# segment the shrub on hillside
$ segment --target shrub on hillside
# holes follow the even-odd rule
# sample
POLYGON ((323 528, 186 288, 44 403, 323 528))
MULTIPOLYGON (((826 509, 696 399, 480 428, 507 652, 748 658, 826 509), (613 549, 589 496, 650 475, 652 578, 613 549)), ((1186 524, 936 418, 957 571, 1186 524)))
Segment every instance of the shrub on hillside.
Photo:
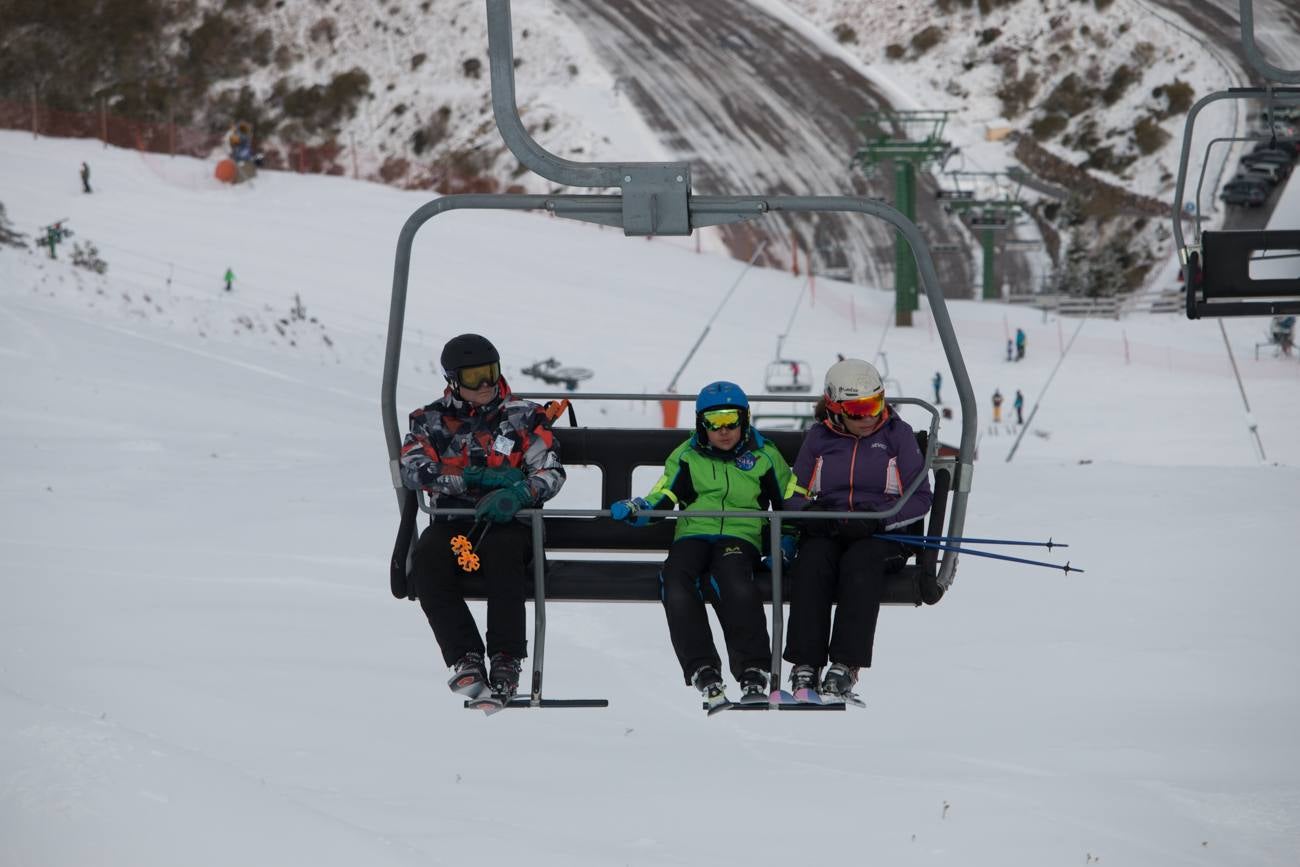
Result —
POLYGON ((1035 119, 1032 123, 1030 128, 1034 138, 1040 141, 1046 141, 1052 139, 1066 128, 1069 122, 1068 118, 1059 114, 1048 114, 1035 119))
POLYGON ((469 58, 462 63, 462 72, 465 77, 473 79, 479 79, 482 71, 482 62, 477 58, 469 58))
POLYGON ((1102 98, 1106 105, 1114 105, 1132 85, 1140 79, 1141 74, 1126 64, 1122 64, 1114 70, 1108 83, 1102 94, 1102 98))
POLYGON ((1138 159, 1135 155, 1125 154, 1117 154, 1112 146, 1104 145, 1091 150, 1087 158, 1081 166, 1086 169, 1091 168, 1109 172, 1115 174, 1120 174, 1138 159))
POLYGON ((923 54, 941 42, 944 34, 943 28, 931 24, 913 36, 911 40, 911 45, 918 55, 923 54))
POLYGON ((27 248, 26 236, 21 233, 14 231, 7 217, 3 203, 0 203, 0 245, 22 248, 27 248))
POLYGON ((1080 115, 1092 108, 1096 100, 1096 91, 1088 86, 1076 73, 1070 73, 1058 83, 1043 103, 1044 110, 1050 113, 1054 112, 1062 114, 1068 117, 1080 115))
POLYGON ((284 80, 277 84, 272 94, 273 98, 278 96, 285 116, 297 120, 307 132, 323 131, 333 128, 341 121, 355 116, 357 104, 368 91, 370 83, 369 75, 362 69, 355 67, 347 72, 338 74, 326 85, 316 85, 296 88, 287 92, 279 92, 285 84, 284 80))
POLYGON ((74 244, 71 260, 73 265, 103 275, 108 269, 107 263, 99 256, 99 252, 93 243, 88 241, 84 243, 78 242, 74 244))
POLYGON ((426 151, 436 146, 446 137, 451 113, 450 106, 443 105, 435 113, 426 124, 415 130, 411 138, 411 146, 415 156, 420 156, 426 151))
POLYGON ((311 27, 308 32, 308 38, 314 43, 327 42, 332 46, 337 38, 338 33, 337 24, 334 18, 326 16, 319 19, 311 27))
POLYGON ((1183 115, 1189 110, 1194 100, 1194 90, 1188 83, 1176 79, 1170 84, 1153 88, 1152 95, 1157 98, 1164 97, 1167 106, 1159 113, 1161 119, 1177 115, 1183 115))
POLYGON ((846 23, 841 22, 836 24, 832 29, 832 33, 840 44, 857 44, 857 35, 856 30, 846 23))
POLYGON ((886 57, 891 60, 898 60, 905 56, 906 52, 906 48, 902 45, 897 43, 893 43, 886 46, 885 51, 886 57))
POLYGON ((1150 155, 1164 146, 1170 138, 1169 134, 1159 126, 1158 119, 1153 116, 1149 115, 1140 119, 1135 126, 1133 132, 1136 145, 1140 153, 1144 155, 1150 155))
POLYGON ((1004 79, 996 94, 1002 104, 1002 114, 1008 118, 1014 118, 1020 115, 1029 104, 1035 95, 1038 87, 1038 75, 1032 70, 1021 78, 1016 78, 1012 67, 1004 67, 1004 79))

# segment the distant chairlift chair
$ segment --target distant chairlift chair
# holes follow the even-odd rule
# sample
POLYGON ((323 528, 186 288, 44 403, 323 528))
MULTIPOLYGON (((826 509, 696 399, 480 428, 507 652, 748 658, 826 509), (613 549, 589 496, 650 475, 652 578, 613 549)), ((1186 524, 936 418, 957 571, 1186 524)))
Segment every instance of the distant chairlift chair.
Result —
POLYGON ((777 394, 786 393, 806 393, 812 390, 812 371, 810 365, 805 361, 778 359, 768 363, 764 380, 766 392, 777 394))
MULTIPOLYGON (((1300 229, 1244 230, 1202 230, 1198 219, 1193 223, 1193 242, 1188 244, 1183 236, 1184 199, 1195 118, 1205 106, 1218 100, 1263 99, 1271 116, 1300 105, 1300 87, 1269 84, 1263 87, 1236 88, 1207 95, 1191 106, 1186 120, 1175 193, 1172 229, 1183 267, 1188 318, 1300 314, 1300 229)), ((1259 52, 1254 41, 1253 0, 1239 0, 1243 51, 1264 81, 1300 85, 1300 70, 1286 70, 1271 65, 1259 52)), ((1237 141, 1272 141, 1274 136, 1257 135, 1244 138, 1216 138, 1208 143, 1196 191, 1195 211, 1201 213, 1200 201, 1210 149, 1217 143, 1237 141)))

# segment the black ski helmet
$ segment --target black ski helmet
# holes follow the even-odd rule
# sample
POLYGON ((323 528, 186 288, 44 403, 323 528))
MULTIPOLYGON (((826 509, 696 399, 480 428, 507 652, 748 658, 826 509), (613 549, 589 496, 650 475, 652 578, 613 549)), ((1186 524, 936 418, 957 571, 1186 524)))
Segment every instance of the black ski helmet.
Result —
POLYGON ((445 375, 454 381, 456 371, 463 368, 495 363, 499 364, 500 356, 494 345, 486 338, 478 334, 466 333, 453 338, 444 345, 440 358, 440 362, 445 375))

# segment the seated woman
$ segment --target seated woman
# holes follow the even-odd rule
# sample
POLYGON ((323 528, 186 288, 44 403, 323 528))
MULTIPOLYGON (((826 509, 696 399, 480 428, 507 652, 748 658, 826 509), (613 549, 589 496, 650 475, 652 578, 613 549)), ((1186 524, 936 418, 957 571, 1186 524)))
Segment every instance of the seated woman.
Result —
MULTIPOLYGON (((928 476, 894 516, 888 519, 798 520, 802 536, 791 572, 789 621, 784 659, 793 664, 790 684, 797 700, 817 703, 822 695, 836 701, 852 700, 859 668, 871 666, 874 637, 886 576, 901 566, 911 550, 895 542, 873 538, 877 532, 923 533, 922 521, 931 508, 932 496, 928 476), (829 660, 831 664, 819 686, 819 673, 829 660), (839 601, 832 629, 831 608, 839 601)), ((824 394, 816 410, 820 422, 807 431, 794 466, 793 494, 785 501, 786 510, 806 510, 882 512, 894 507, 903 492, 926 468, 912 428, 888 407, 880 374, 866 361, 848 358, 833 365, 826 373, 824 394)))
POLYGON ((691 517, 691 511, 760 510, 780 502, 790 479, 790 468, 777 448, 750 426, 748 398, 738 385, 722 381, 707 385, 697 396, 695 433, 668 456, 663 475, 646 497, 612 503, 611 517, 641 526, 649 522, 642 510, 679 508, 687 513, 676 520, 674 539, 660 574, 662 598, 672 642, 686 683, 697 687, 713 709, 726 705, 720 659, 708 622, 705 600, 712 602, 724 633, 731 672, 742 688, 742 702, 766 702, 771 665, 771 644, 761 598, 751 578, 762 547, 763 518, 691 517))

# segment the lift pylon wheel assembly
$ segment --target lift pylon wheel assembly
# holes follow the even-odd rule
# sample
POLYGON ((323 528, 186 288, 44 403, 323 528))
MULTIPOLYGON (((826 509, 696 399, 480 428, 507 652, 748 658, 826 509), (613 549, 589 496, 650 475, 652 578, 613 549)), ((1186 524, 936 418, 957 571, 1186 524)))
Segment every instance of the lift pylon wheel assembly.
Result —
MULTIPOLYGON (((407 590, 419 497, 402 483, 399 460, 402 437, 396 399, 412 249, 416 233, 431 218, 460 209, 539 210, 570 219, 620 227, 627 236, 686 235, 700 227, 736 223, 775 213, 852 212, 890 222, 905 241, 924 289, 962 410, 959 453, 939 473, 936 436, 925 449, 926 466, 942 479, 943 499, 936 494, 931 526, 949 535, 962 535, 971 482, 978 417, 977 404, 928 245, 915 223, 895 207, 859 196, 700 196, 692 194, 687 163, 578 163, 551 154, 531 138, 520 120, 515 95, 510 0, 486 0, 492 99, 495 119, 504 141, 523 166, 558 184, 573 187, 619 188, 619 194, 577 195, 478 194, 446 195, 418 207, 406 220, 397 238, 381 396, 382 416, 391 477, 403 521, 389 570, 394 596, 407 590)), ((621 531, 639 532, 609 519, 608 505, 601 509, 522 509, 518 514, 532 524, 534 628, 530 695, 511 707, 604 706, 604 699, 552 700, 542 698, 548 549, 559 548, 558 535, 549 535, 550 521, 572 517, 584 519, 574 542, 622 540, 621 531), (543 514, 548 522, 547 545, 543 543, 543 514)), ((566 457, 591 451, 591 463, 599 466, 626 450, 618 437, 645 440, 660 455, 672 448, 653 437, 678 437, 679 431, 606 431, 584 428, 555 428, 573 436, 565 446, 566 457)), ((598 569, 571 598, 616 601, 626 598, 621 561, 588 563, 598 569)), ((922 584, 917 602, 937 602, 954 578, 958 555, 946 552, 940 561, 931 560, 917 573, 922 584)), ((780 680, 783 616, 781 564, 778 557, 771 571, 773 675, 780 680)), ((781 522, 805 517, 799 512, 729 512, 727 517, 766 517, 772 550, 779 550, 781 522)), ((920 473, 891 510, 880 513, 821 513, 836 518, 891 517, 925 477, 920 473)), ((630 473, 625 481, 604 480, 602 503, 630 495, 630 473)), ((623 394, 584 394, 590 400, 683 399, 680 395, 623 394)), ((761 394, 750 401, 799 402, 807 398, 761 394)), ((937 409, 916 399, 904 399, 929 411, 937 424, 937 409)), ((469 515, 473 510, 437 510, 438 514, 469 515)), ((702 517, 718 517, 723 513, 699 512, 702 517)), ((567 395, 520 395, 541 398, 567 395)))
POLYGON ((1199 200, 1211 147, 1223 141, 1245 141, 1268 142, 1283 139, 1277 133, 1275 118, 1283 111, 1300 105, 1300 70, 1286 70, 1270 64, 1257 49, 1254 36, 1253 0, 1239 0, 1243 51, 1249 62, 1268 84, 1263 87, 1232 88, 1207 95, 1196 102, 1189 111, 1185 123, 1171 224, 1184 275, 1187 318, 1300 314, 1300 228, 1253 230, 1202 229, 1200 220, 1194 220, 1190 244, 1183 235, 1184 200, 1195 119, 1206 105, 1223 100, 1262 100, 1270 119, 1266 130, 1243 139, 1216 139, 1207 144, 1194 201, 1196 213, 1203 213, 1199 200))
POLYGON ((979 233, 982 250, 982 299, 997 300, 1002 298, 1001 288, 996 279, 996 233, 1012 228, 1016 213, 1025 209, 1019 195, 1021 185, 1017 180, 1014 191, 997 198, 978 198, 974 189, 962 189, 960 185, 963 178, 988 178, 995 183, 1010 176, 1000 172, 945 172, 955 180, 956 187, 937 190, 936 197, 943 201, 945 211, 961 216, 970 229, 979 233))

